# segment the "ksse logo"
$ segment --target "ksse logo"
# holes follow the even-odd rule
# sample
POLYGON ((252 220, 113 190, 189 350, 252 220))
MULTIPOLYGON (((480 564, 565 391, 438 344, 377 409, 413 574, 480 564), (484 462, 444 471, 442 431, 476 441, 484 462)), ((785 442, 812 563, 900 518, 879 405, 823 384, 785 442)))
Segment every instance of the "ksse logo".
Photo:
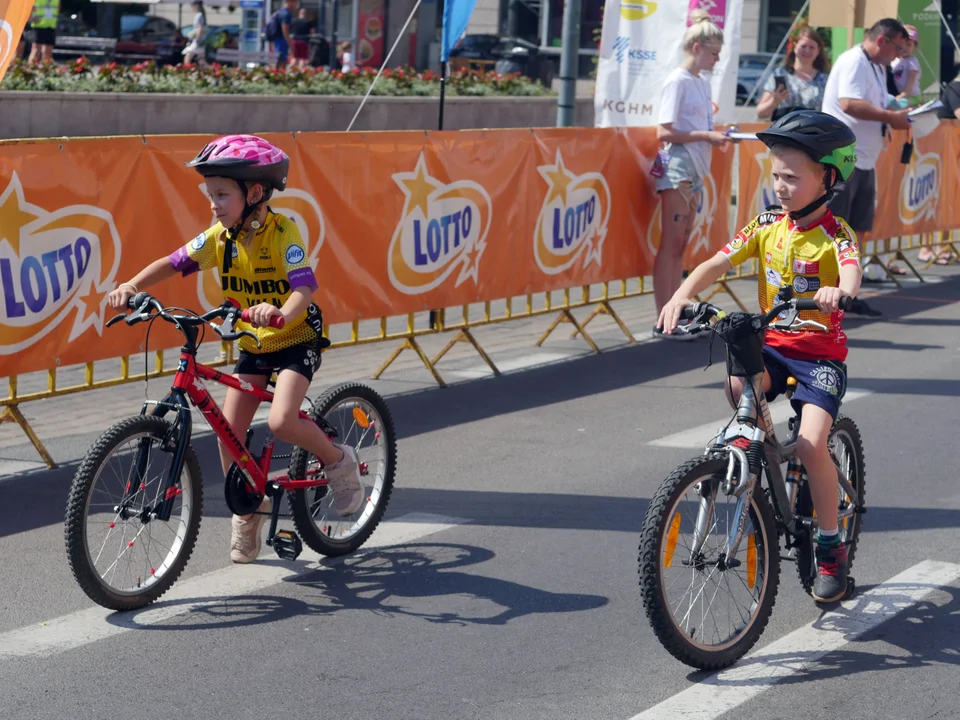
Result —
POLYGON ((421 294, 440 285, 459 268, 454 285, 459 286, 470 278, 478 282, 479 264, 485 248, 485 239, 491 224, 492 203, 486 190, 474 181, 461 180, 446 184, 430 176, 422 152, 413 172, 396 173, 392 177, 405 195, 404 208, 390 243, 387 261, 390 281, 397 290, 409 295, 421 294))
MULTIPOLYGON (((323 215, 317 201, 305 191, 289 188, 282 192, 274 192, 268 204, 271 209, 295 222, 307 247, 310 268, 316 270, 319 254, 325 239, 325 224, 323 215)), ((216 308, 222 301, 224 292, 222 288, 219 267, 198 274, 198 297, 206 310, 216 308)), ((290 264, 302 261, 305 251, 298 245, 281 248, 290 264), (299 261, 292 258, 299 257, 299 261)), ((235 244, 233 256, 237 256, 237 249, 235 244)), ((202 234, 194 242, 200 240, 202 245, 202 234)), ((205 186, 200 184, 201 192, 205 186)), ((211 225, 217 221, 214 217, 211 225)), ((273 258, 278 263, 280 258, 273 258)))
POLYGON ((600 173, 592 172, 576 175, 564 167, 562 155, 558 149, 555 164, 538 167, 538 171, 549 186, 536 225, 534 235, 534 255, 540 269, 547 274, 558 274, 570 268, 582 257, 584 269, 594 262, 599 266, 602 262, 602 249, 611 212, 611 195, 606 180, 600 173))
POLYGON ((68 339, 72 341, 91 327, 102 334, 107 294, 116 286, 115 275, 120 263, 121 243, 112 215, 100 208, 84 205, 66 206, 51 212, 27 202, 18 176, 15 172, 0 196, 0 285, 4 296, 0 316, 0 354, 13 354, 30 346, 53 331, 70 316, 75 315, 68 339))
POLYGON ((940 157, 931 153, 924 154, 914 153, 901 184, 898 202, 898 209, 900 220, 909 226, 925 219, 934 219, 937 214, 942 175, 940 157))

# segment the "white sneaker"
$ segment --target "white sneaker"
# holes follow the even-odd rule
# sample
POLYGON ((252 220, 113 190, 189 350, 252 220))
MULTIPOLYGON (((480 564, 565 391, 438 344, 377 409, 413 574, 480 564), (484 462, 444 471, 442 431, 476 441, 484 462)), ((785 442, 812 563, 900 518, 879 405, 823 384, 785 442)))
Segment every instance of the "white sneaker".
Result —
POLYGON ((363 504, 365 491, 361 481, 357 456, 353 448, 341 445, 335 445, 345 453, 341 461, 325 468, 325 474, 335 498, 334 506, 341 517, 346 517, 354 514, 363 504))
POLYGON ((272 501, 266 496, 261 504, 258 512, 268 514, 253 514, 246 516, 232 516, 231 560, 235 563, 251 563, 256 560, 260 552, 262 545, 261 533, 262 527, 272 509, 272 501))

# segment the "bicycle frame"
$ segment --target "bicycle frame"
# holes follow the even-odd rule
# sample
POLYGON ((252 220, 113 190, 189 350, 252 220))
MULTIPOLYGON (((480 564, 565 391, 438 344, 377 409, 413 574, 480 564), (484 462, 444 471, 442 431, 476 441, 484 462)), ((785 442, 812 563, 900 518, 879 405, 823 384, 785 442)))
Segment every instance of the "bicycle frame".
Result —
MULTIPOLYGON (((784 479, 780 466, 795 457, 799 428, 798 418, 791 419, 791 434, 783 443, 778 439, 765 395, 762 391, 763 373, 748 377, 736 409, 736 421, 718 434, 707 448, 707 452, 719 450, 728 454, 729 459, 726 477, 721 486, 713 488, 709 497, 702 497, 694 537, 693 554, 700 551, 705 540, 715 501, 715 493, 722 488, 726 495, 735 494, 738 500, 728 539, 726 559, 735 557, 742 539, 750 499, 758 481, 761 469, 765 469, 777 518, 789 534, 797 536, 803 527, 812 528, 816 526, 816 518, 794 515, 799 484, 784 479), (761 446, 765 462, 760 463, 758 457, 748 457, 749 451, 761 446), (746 448, 742 447, 744 438, 749 441, 746 448)), ((846 475, 840 467, 836 467, 840 485, 850 498, 856 498, 856 494, 846 475)), ((839 513, 840 521, 855 514, 855 502, 839 513)))
MULTIPOLYGON (((242 442, 207 389, 204 380, 209 380, 255 397, 264 402, 272 402, 275 393, 257 387, 195 361, 195 344, 191 342, 181 350, 180 363, 169 394, 155 406, 151 414, 161 418, 171 411, 176 411, 177 421, 173 424, 178 436, 173 441, 175 450, 164 499, 155 513, 160 519, 168 520, 172 511, 174 498, 179 494, 178 481, 184 464, 184 455, 192 435, 192 414, 189 407, 191 403, 200 411, 219 440, 223 444, 253 490, 260 495, 266 494, 268 482, 287 490, 326 486, 329 482, 324 478, 291 479, 284 473, 268 478, 275 442, 273 434, 268 431, 260 457, 256 460, 246 444, 242 442)), ((143 477, 148 459, 142 447, 135 466, 139 477, 143 477)), ((301 409, 299 417, 310 422, 315 422, 301 409)), ((308 476, 316 477, 320 469, 308 470, 308 476)), ((149 403, 144 403, 143 414, 149 403)))

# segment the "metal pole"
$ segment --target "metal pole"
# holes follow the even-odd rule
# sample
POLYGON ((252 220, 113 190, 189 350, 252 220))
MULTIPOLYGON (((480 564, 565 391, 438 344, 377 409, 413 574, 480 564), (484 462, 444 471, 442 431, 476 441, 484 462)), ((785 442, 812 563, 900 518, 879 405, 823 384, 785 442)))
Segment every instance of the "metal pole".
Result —
POLYGON ((439 115, 438 122, 438 130, 443 130, 445 93, 446 75, 448 63, 446 62, 441 62, 440 89, 439 115))
POLYGON ((579 53, 581 0, 566 0, 564 5, 562 43, 560 66, 560 89, 558 105, 557 127, 569 127, 574 125, 576 85, 579 53))
POLYGON ((338 31, 339 18, 340 0, 332 0, 333 9, 332 14, 330 52, 330 68, 337 68, 337 53, 338 31))

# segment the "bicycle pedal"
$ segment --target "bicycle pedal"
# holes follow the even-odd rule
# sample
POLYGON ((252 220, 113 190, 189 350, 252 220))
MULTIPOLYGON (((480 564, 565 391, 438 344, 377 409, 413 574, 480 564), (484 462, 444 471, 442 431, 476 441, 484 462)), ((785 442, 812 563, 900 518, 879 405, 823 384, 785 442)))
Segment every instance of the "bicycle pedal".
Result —
POLYGON ((842 600, 850 599, 855 593, 856 589, 856 585, 855 580, 852 576, 848 576, 846 592, 842 600))
POLYGON ((282 559, 295 561, 301 553, 303 548, 302 542, 296 533, 285 530, 281 530, 276 533, 272 539, 272 545, 276 554, 282 559))
POLYGON ((781 554, 779 558, 783 561, 792 562, 796 562, 796 558, 795 555, 791 555, 789 554, 785 555, 781 554))

